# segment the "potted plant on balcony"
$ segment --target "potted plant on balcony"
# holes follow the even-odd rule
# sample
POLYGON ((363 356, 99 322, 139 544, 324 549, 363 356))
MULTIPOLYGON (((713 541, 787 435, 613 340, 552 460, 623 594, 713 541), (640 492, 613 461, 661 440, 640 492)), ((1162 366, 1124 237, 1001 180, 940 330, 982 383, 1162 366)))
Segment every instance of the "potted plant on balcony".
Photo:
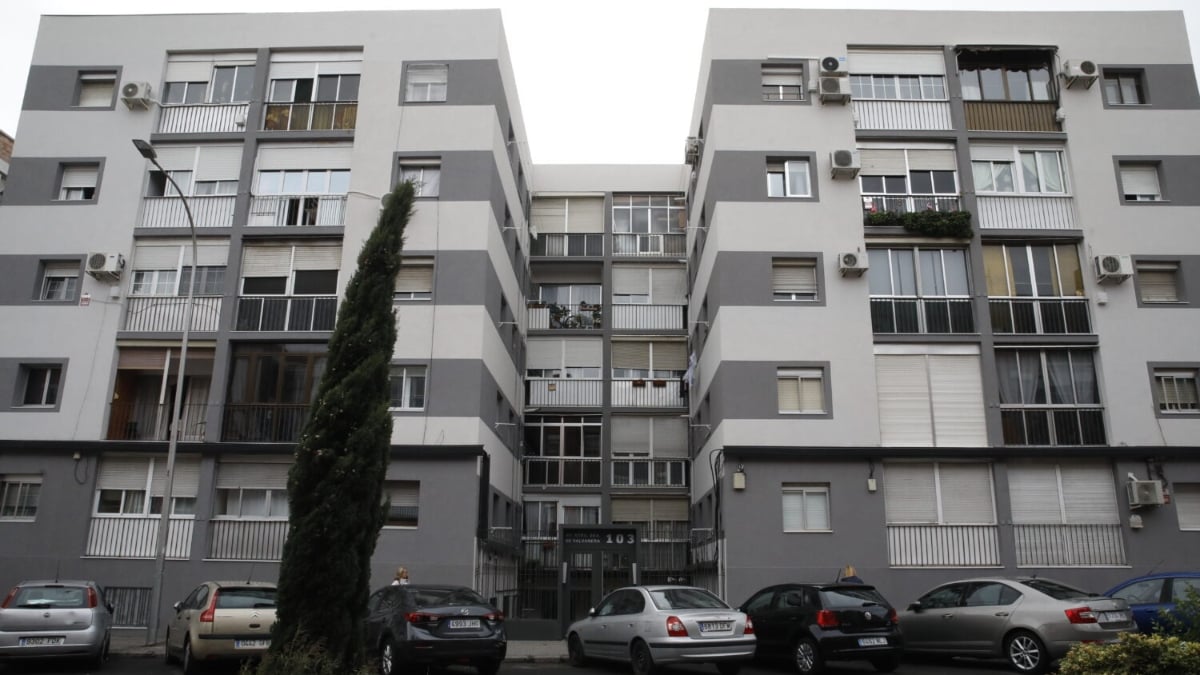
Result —
POLYGON ((633 387, 637 387, 644 388, 646 385, 646 380, 639 378, 638 379, 634 379, 631 383, 633 387))
POLYGON ((663 379, 654 379, 652 383, 654 388, 666 388, 666 381, 663 379))

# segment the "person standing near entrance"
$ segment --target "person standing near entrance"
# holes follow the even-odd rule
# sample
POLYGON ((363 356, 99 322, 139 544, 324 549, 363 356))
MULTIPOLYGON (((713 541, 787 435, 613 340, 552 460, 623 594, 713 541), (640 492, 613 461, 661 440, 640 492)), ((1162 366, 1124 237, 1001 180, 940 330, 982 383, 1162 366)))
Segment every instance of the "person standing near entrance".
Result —
POLYGON ((391 585, 408 585, 409 581, 409 574, 406 568, 402 566, 398 567, 391 585))

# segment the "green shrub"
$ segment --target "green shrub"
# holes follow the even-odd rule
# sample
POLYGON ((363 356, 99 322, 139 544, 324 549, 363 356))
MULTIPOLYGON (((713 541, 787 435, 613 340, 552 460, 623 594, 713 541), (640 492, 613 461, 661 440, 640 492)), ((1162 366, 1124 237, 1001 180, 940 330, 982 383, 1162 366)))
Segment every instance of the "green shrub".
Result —
POLYGON ((1163 633, 1176 636, 1185 641, 1192 642, 1200 642, 1200 591, 1191 586, 1187 586, 1184 598, 1176 600, 1176 607, 1174 613, 1161 610, 1158 621, 1163 633))
POLYGON ((904 213, 889 211, 869 213, 864 216, 864 224, 872 226, 901 226, 909 231, 932 237, 970 238, 972 235, 970 211, 954 211, 948 212, 927 210, 904 213))
POLYGON ((1184 641, 1174 636, 1128 633, 1122 635, 1118 643, 1106 644, 1077 644, 1060 663, 1059 675, 1193 675, 1200 672, 1200 644, 1184 641))
POLYGON ((292 648, 281 652, 267 652, 259 662, 249 662, 243 665, 239 675, 257 675, 261 673, 288 673, 292 675, 371 675, 376 672, 372 664, 365 665, 356 672, 348 673, 344 670, 340 662, 326 651, 323 644, 316 642, 305 642, 305 637, 299 637, 292 642, 292 648))

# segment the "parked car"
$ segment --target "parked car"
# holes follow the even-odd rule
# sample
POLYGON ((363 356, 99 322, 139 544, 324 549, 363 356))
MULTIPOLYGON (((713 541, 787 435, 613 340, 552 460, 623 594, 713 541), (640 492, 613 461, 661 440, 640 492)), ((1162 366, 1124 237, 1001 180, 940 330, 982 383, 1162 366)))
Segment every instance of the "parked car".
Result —
POLYGON ((569 662, 575 666, 583 666, 590 658, 630 663, 635 675, 651 675, 662 665, 684 663, 714 663, 721 675, 736 675, 743 664, 753 658, 756 642, 752 620, 742 612, 731 607, 709 591, 697 587, 665 585, 623 587, 611 592, 589 611, 588 616, 571 624, 566 634, 569 662))
POLYGON ((1193 589, 1200 594, 1200 572, 1172 572, 1152 574, 1133 578, 1123 582, 1104 594, 1110 597, 1123 599, 1129 604, 1139 631, 1146 633, 1154 632, 1162 627, 1160 612, 1173 613, 1177 602, 1186 598, 1187 589, 1193 589))
POLYGON ((92 668, 101 669, 109 654, 114 608, 107 600, 103 588, 93 581, 75 580, 40 580, 22 582, 11 589, 0 605, 0 660, 39 659, 58 657, 78 657, 87 660, 92 668))
POLYGON ((470 588, 458 586, 409 584, 387 586, 376 591, 369 597, 365 627, 368 648, 377 656, 381 674, 385 675, 453 664, 473 665, 481 675, 495 675, 506 655, 507 640, 503 613, 470 588))
POLYGON ((1130 609, 1125 601, 1086 592, 1049 579, 1037 578, 977 578, 943 584, 924 594, 901 614, 900 625, 905 637, 905 651, 983 657, 1003 657, 1013 669, 1028 675, 1045 672, 1055 660, 1062 658, 1073 645, 1082 642, 1109 642, 1135 627, 1130 609))
POLYGON ((789 658, 801 674, 821 673, 827 660, 867 660, 880 672, 892 672, 899 666, 903 644, 896 611, 872 585, 839 583, 825 584, 789 583, 768 587, 754 593, 739 609, 748 615, 753 622, 757 644, 756 655, 764 658, 780 657, 789 658))
POLYGON ((276 617, 276 587, 274 583, 245 581, 227 582, 208 581, 199 585, 183 600, 174 604, 174 615, 169 619, 165 643, 165 656, 168 663, 179 661, 186 675, 194 675, 203 662, 244 660, 261 657, 270 646, 270 632, 276 617))

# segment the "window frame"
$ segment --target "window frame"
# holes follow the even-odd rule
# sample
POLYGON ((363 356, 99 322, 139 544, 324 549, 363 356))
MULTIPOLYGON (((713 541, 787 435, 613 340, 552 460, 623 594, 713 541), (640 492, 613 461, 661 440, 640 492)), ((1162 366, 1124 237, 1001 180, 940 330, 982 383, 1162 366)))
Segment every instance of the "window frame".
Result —
POLYGON ((828 364, 794 364, 777 366, 775 373, 776 389, 776 414, 781 417, 802 417, 806 418, 821 417, 828 417, 832 416, 829 368, 828 364), (787 410, 783 409, 778 390, 781 382, 791 380, 797 381, 800 408, 796 410, 787 410), (803 410, 803 382, 817 380, 821 397, 821 410, 803 410))
POLYGON ((1049 198, 1064 197, 1072 197, 1072 183, 1068 175, 1065 148, 1059 147, 1013 146, 1011 159, 996 160, 990 159, 971 159, 972 187, 979 196, 1017 196, 1026 197, 1037 196, 1049 198), (1046 180, 1046 172, 1043 167, 1043 155, 1054 154, 1062 189, 1058 191, 1045 190, 1046 180), (1037 173, 1037 190, 1030 190, 1026 180, 1024 164, 1022 160, 1024 155, 1032 155, 1037 173), (998 168, 1007 168, 1013 190, 995 190, 998 168), (992 189, 983 189, 979 184, 977 176, 977 167, 988 166, 992 189))
POLYGON ((1121 205, 1128 205, 1159 204, 1169 202, 1164 186, 1162 162, 1153 160, 1142 161, 1127 159, 1116 159, 1117 179, 1118 188, 1121 205), (1144 171, 1153 173, 1155 185, 1157 193, 1149 193, 1129 192, 1126 187, 1126 169, 1133 171, 1144 171))
POLYGON ((1183 278, 1179 261, 1154 260, 1150 261, 1138 260, 1135 264, 1134 280, 1138 305, 1142 307, 1169 306, 1187 306, 1188 302, 1185 292, 1185 287, 1181 282, 1183 278), (1160 275, 1163 280, 1155 282, 1154 286, 1165 286, 1168 277, 1175 296, 1173 299, 1153 299, 1146 296, 1146 286, 1149 279, 1143 275, 1160 275))
POLYGON ((389 370, 389 391, 395 386, 397 379, 401 390, 400 405, 396 405, 396 399, 390 397, 389 404, 389 410, 393 411, 410 412, 424 411, 428 405, 428 376, 429 366, 422 364, 392 364, 389 370), (420 400, 418 405, 414 405, 417 396, 420 400), (419 393, 416 389, 418 381, 420 382, 419 393))
POLYGON ((254 83, 256 71, 256 64, 243 64, 235 65, 215 64, 206 89, 206 103, 221 104, 236 104, 249 103, 254 96, 254 83), (218 72, 223 70, 233 70, 233 77, 230 88, 228 100, 216 100, 218 72), (244 85, 246 76, 250 79, 247 90, 243 90, 244 98, 239 98, 239 84, 244 85))
POLYGON ((441 159, 433 159, 403 158, 398 161, 397 184, 413 179, 414 193, 414 199, 438 199, 440 195, 440 190, 442 179, 441 171, 442 167, 441 159), (426 181, 426 173, 432 171, 435 179, 430 181, 426 181), (426 193, 425 186, 429 182, 433 187, 433 193, 426 193), (415 172, 416 178, 412 178, 415 172))
MULTIPOLYGON (((945 75, 915 74, 874 74, 852 73, 850 79, 853 100, 924 101, 949 101, 949 96, 945 75), (918 97, 904 96, 905 88, 900 86, 901 78, 917 78, 916 90, 922 95, 918 97), (891 90, 896 96, 876 96, 882 82, 887 89, 886 80, 891 80, 891 90), (926 92, 935 93, 938 88, 941 92, 941 96, 926 96, 926 92), (855 89, 863 94, 869 91, 871 95, 866 96, 855 93, 855 89)), ((907 91, 914 91, 910 86, 907 91)))
POLYGON ((40 282, 37 297, 38 302, 55 303, 71 303, 78 300, 81 286, 79 262, 74 260, 42 260, 41 265, 40 282), (50 297, 52 293, 58 295, 51 287, 54 280, 62 281, 62 288, 61 297, 50 297), (75 274, 71 275, 65 274, 67 267, 73 265, 75 274))
POLYGON ((423 273, 427 270, 429 278, 429 290, 420 290, 400 291, 393 289, 393 302, 424 302, 431 301, 432 297, 436 271, 436 259, 431 256, 411 257, 403 257, 398 275, 402 273, 406 267, 419 270, 423 273))
POLYGON ((95 203, 98 199, 99 188, 102 170, 101 162, 77 161, 65 161, 59 164, 56 185, 57 192, 54 201, 61 203, 95 203), (68 186, 64 185, 68 172, 74 169, 90 169, 92 172, 90 185, 68 186))
POLYGON ((1111 69, 1103 68, 1101 79, 1101 95, 1105 108, 1121 108, 1146 107, 1150 105, 1146 84, 1145 71, 1141 69, 1135 69, 1117 68, 1111 69), (1126 101, 1126 85, 1130 83, 1133 85, 1134 101, 1126 101), (1110 96, 1113 92, 1119 100, 1115 100, 1110 96), (1111 88, 1115 83, 1115 89, 1111 88))
POLYGON ((56 410, 60 407, 63 395, 63 385, 65 381, 65 362, 31 362, 19 364, 18 390, 13 407, 24 410, 56 410), (47 372, 45 378, 40 386, 41 392, 37 397, 40 402, 34 403, 29 403, 30 387, 35 385, 34 375, 43 371, 47 372))
POLYGON ((286 488, 278 488, 258 487, 251 485, 241 485, 231 488, 216 488, 212 518, 216 520, 267 521, 288 521, 290 510, 286 488), (245 510, 245 497, 247 492, 264 492, 263 502, 267 514, 247 514, 245 510), (236 494, 236 513, 222 512, 222 506, 227 507, 232 503, 228 496, 222 497, 222 493, 229 495, 236 494), (276 513, 275 505, 277 500, 282 500, 283 514, 276 513))
POLYGON ((448 99, 448 92, 449 68, 448 63, 407 63, 404 70, 404 83, 402 89, 402 103, 445 103, 448 99), (412 76, 414 71, 436 74, 445 74, 441 80, 432 80, 414 83, 412 76))
POLYGON ((935 461, 897 462, 889 463, 895 465, 906 465, 931 466, 934 488, 932 496, 936 514, 934 523, 927 520, 892 520, 887 513, 887 492, 889 488, 888 463, 884 465, 885 525, 924 525, 953 527, 968 525, 996 526, 1000 524, 997 502, 995 466, 990 462, 964 461, 935 461), (947 465, 960 466, 982 466, 987 469, 991 512, 991 522, 961 522, 953 519, 947 520, 947 506, 942 487, 942 467, 947 465))
MULTIPOLYGON (((1176 363, 1150 362, 1148 368, 1154 409, 1157 417, 1171 419, 1200 417, 1200 363, 1176 363), (1178 387, 1180 382, 1190 381, 1190 388, 1184 391, 1185 395, 1190 390, 1192 407, 1171 409, 1164 390, 1168 379, 1178 387)), ((1178 392, 1174 398, 1180 399, 1178 392)))
POLYGON ((0 521, 9 522, 35 522, 37 515, 43 478, 39 474, 0 474, 0 521), (31 511, 27 513, 19 513, 19 511, 31 511), (12 513, 7 512, 11 506, 12 513))
POLYGON ((415 530, 420 527, 420 511, 421 481, 413 480, 385 479, 383 489, 388 498, 388 513, 385 517, 383 528, 392 529, 415 530), (417 506, 409 506, 395 507, 392 502, 393 495, 392 490, 410 490, 415 485, 416 498, 417 506), (397 517, 393 520, 392 511, 397 508, 411 509, 411 517, 403 518, 397 517), (398 521, 402 520, 406 522, 391 522, 394 520, 398 521))
POLYGON ((823 305, 824 301, 821 256, 815 254, 806 256, 778 257, 771 259, 771 284, 772 302, 805 305, 823 305), (814 292, 810 295, 796 291, 779 291, 775 270, 778 268, 803 268, 812 270, 814 292))
POLYGON ((789 157, 785 158, 768 158, 766 163, 767 193, 768 199, 815 199, 816 195, 812 168, 813 162, 810 157, 789 157), (800 165, 804 167, 806 193, 791 193, 793 175, 800 165), (776 194, 772 193, 776 185, 776 175, 782 180, 782 194, 776 194))
POLYGON ((800 103, 809 101, 807 89, 808 66, 805 62, 763 62, 760 67, 761 79, 761 96, 763 102, 778 103, 800 103), (800 82, 791 84, 769 84, 765 81, 770 78, 785 79, 791 79, 792 75, 797 77, 800 82), (786 96, 794 89, 794 97, 786 96), (772 94, 767 88, 774 89, 772 94))
POLYGON ((822 484, 796 483, 784 482, 781 488, 781 506, 783 511, 782 528, 783 533, 833 533, 830 495, 832 489, 828 483, 822 484), (814 527, 810 519, 806 498, 813 495, 823 496, 825 509, 825 527, 814 527), (787 515, 788 511, 787 503, 799 499, 802 522, 796 527, 789 527, 787 515), (794 498, 789 501, 789 496, 794 498))
POLYGON ((74 95, 73 108, 81 110, 112 110, 115 106, 119 76, 117 71, 113 70, 79 71, 74 95), (103 104, 83 105, 84 89, 98 85, 108 85, 109 101, 103 104))

